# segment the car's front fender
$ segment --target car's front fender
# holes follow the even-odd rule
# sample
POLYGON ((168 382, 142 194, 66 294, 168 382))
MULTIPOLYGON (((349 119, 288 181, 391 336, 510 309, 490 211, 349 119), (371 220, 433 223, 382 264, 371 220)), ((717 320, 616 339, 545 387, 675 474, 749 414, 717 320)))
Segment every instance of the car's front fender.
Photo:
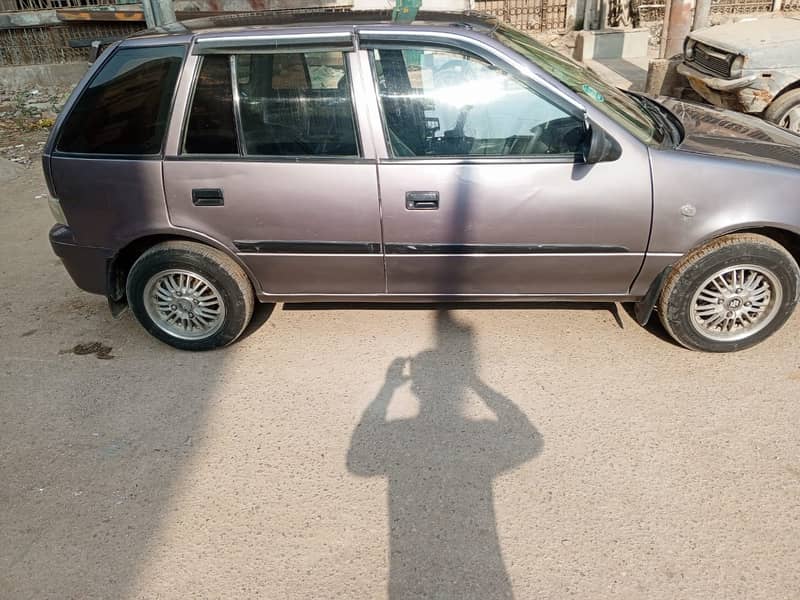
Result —
POLYGON ((776 230, 800 237, 800 169, 757 162, 699 154, 690 152, 652 150, 651 155, 653 183, 653 225, 645 263, 631 291, 631 295, 644 296, 655 279, 663 270, 688 252, 722 235, 745 230, 776 230))

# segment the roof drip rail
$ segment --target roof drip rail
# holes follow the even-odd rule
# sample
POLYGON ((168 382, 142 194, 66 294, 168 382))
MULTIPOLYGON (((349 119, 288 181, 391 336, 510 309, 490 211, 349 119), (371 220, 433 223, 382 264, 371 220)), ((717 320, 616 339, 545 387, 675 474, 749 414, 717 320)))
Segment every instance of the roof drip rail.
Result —
POLYGON ((299 47, 310 46, 315 47, 322 45, 333 48, 351 49, 355 47, 353 31, 335 32, 299 33, 295 34, 285 33, 268 33, 253 35, 234 35, 219 37, 202 37, 196 40, 192 53, 196 55, 213 54, 248 51, 256 53, 261 52, 268 52, 287 47, 299 47))

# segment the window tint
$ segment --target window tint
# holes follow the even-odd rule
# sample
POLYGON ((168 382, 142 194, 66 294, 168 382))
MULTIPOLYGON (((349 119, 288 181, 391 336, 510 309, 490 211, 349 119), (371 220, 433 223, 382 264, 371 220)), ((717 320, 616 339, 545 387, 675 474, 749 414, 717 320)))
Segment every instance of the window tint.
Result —
POLYGON ((343 53, 334 51, 296 53, 237 55, 236 60, 244 150, 251 155, 357 156, 358 150, 349 82, 343 53))
POLYGON ((59 151, 81 153, 147 155, 160 153, 176 82, 185 49, 179 45, 150 48, 128 48, 119 50, 107 61, 82 94, 63 125, 57 147, 59 151))
POLYGON ((374 62, 387 133, 393 155, 397 157, 436 156, 516 156, 578 153, 584 140, 584 126, 581 120, 569 114, 505 72, 474 56, 455 51, 427 49, 374 49, 374 62))
POLYGON ((272 84, 272 88, 278 90, 305 89, 309 88, 309 74, 307 72, 303 54, 293 53, 291 54, 277 54, 273 56, 272 84))
POLYGON ((204 57, 195 87, 185 140, 184 149, 186 153, 209 154, 238 154, 230 70, 230 57, 221 55, 209 55, 204 57))

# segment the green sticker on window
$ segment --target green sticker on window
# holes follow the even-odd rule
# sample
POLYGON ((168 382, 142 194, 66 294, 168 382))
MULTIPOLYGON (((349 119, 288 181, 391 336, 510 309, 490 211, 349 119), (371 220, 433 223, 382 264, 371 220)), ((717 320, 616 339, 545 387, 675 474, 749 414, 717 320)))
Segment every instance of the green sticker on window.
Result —
POLYGON ((604 96, 599 92, 591 86, 587 84, 583 84, 582 87, 583 92, 591 98, 600 103, 604 102, 604 96))

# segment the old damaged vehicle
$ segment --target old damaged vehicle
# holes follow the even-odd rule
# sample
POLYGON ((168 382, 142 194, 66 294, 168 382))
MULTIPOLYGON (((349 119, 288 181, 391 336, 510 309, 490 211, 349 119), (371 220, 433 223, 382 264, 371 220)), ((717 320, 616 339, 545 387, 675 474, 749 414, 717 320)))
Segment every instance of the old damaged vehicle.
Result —
POLYGON ((255 302, 366 301, 490 301, 549 300, 635 303, 637 319, 644 324, 655 309, 670 334, 687 348, 722 352, 751 347, 779 329, 793 312, 800 287, 800 149, 797 136, 758 119, 674 100, 660 102, 611 87, 578 64, 495 20, 467 15, 429 14, 410 24, 391 23, 384 13, 311 15, 315 22, 264 16, 202 20, 139 34, 109 48, 81 82, 59 118, 44 151, 43 164, 57 223, 50 232, 52 247, 80 288, 107 296, 115 313, 127 304, 144 327, 158 339, 181 349, 203 350, 235 341, 249 322, 255 302))
POLYGON ((692 88, 707 101, 716 106, 763 116, 766 120, 800 134, 800 19, 780 17, 746 20, 735 23, 702 29, 692 32, 685 41, 683 63, 678 66, 678 72, 687 77, 692 88))

